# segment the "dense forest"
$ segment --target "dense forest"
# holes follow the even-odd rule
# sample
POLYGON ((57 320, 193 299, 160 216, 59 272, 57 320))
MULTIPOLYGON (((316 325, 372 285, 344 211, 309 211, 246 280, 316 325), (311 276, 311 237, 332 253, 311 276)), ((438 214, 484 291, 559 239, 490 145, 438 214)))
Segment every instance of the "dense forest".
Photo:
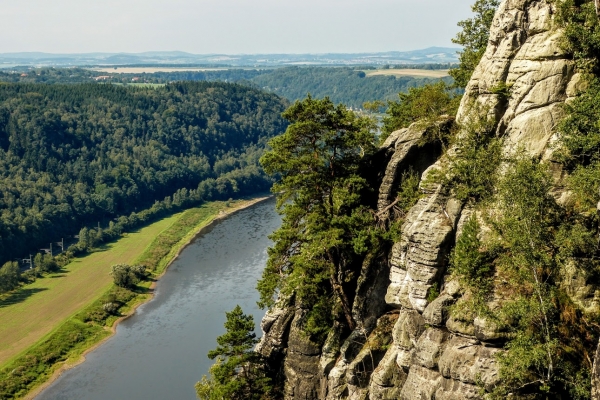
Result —
POLYGON ((190 198, 199 201, 217 198, 226 198, 268 189, 270 183, 257 163, 267 140, 283 131, 286 125, 280 115, 287 103, 277 96, 235 84, 198 82, 167 84, 160 88, 128 88, 111 85, 84 84, 80 85, 0 84, 0 264, 60 240, 62 236, 73 235, 86 225, 107 227, 117 217, 152 206, 157 200, 182 204, 190 198))
MULTIPOLYGON (((399 92, 407 92, 409 88, 419 87, 429 83, 436 82, 440 79, 424 78, 418 78, 406 76, 397 77, 393 76, 367 76, 364 71, 351 68, 295 67, 276 69, 269 74, 261 75, 254 78, 250 81, 263 89, 280 95, 294 101, 305 98, 308 93, 317 98, 329 97, 333 103, 343 103, 349 107, 360 108, 365 102, 377 100, 383 101, 388 100, 396 100, 399 92)), ((447 83, 451 82, 451 78, 443 78, 447 83)))
MULTIPOLYGON (((95 82, 96 76, 110 76, 109 80, 99 79, 99 83, 107 82, 132 85, 147 84, 164 84, 177 81, 209 81, 234 82, 275 93, 292 101, 303 99, 309 93, 316 98, 323 98, 327 96, 335 103, 343 103, 350 107, 359 108, 366 102, 377 101, 397 100, 398 93, 406 93, 409 89, 440 81, 435 78, 419 78, 408 76, 397 77, 389 75, 369 76, 364 72, 374 67, 284 67, 271 69, 230 69, 199 71, 175 71, 135 74, 119 72, 118 68, 109 73, 77 68, 62 69, 58 68, 18 69, 14 72, 0 71, 0 81, 9 82, 54 83, 70 83, 95 82)), ((438 69, 450 66, 446 64, 392 66, 405 68, 410 67, 421 69, 438 69)), ((448 77, 441 80, 451 84, 452 78, 448 77)))

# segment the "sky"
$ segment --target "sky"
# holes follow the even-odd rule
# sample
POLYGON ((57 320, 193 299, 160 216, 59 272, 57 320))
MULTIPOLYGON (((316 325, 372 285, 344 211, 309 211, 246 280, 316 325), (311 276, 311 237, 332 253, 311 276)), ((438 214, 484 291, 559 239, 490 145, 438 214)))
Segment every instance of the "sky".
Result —
POLYGON ((454 47, 450 40, 459 30, 456 23, 471 16, 470 6, 475 0, 19 0, 4 2, 0 8, 0 53, 33 51, 57 53, 168 51, 176 50, 199 54, 314 53, 347 53, 415 50, 433 46, 454 47))

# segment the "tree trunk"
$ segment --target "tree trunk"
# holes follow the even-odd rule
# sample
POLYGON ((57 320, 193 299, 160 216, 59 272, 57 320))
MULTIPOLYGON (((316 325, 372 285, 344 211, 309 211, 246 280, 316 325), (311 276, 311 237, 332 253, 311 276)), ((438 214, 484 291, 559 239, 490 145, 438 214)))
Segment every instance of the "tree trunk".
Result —
POLYGON ((334 276, 330 276, 330 281, 334 292, 340 300, 342 305, 342 309, 350 330, 354 330, 356 326, 352 316, 351 307, 349 303, 349 300, 343 289, 342 285, 340 284, 334 276))

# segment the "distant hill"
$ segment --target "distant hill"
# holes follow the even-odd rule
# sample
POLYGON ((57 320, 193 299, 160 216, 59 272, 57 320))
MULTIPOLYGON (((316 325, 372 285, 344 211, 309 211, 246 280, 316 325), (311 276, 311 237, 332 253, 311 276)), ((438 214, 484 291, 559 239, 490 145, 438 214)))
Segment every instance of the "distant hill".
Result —
POLYGON ((257 164, 268 139, 284 131, 287 123, 280 117, 288 102, 278 96, 240 85, 212 82, 182 82, 151 89, 99 84, 73 84, 5 83, 0 86, 0 236, 0 264, 38 249, 50 242, 75 233, 83 226, 101 223, 105 227, 117 217, 152 206, 154 202, 172 195, 172 201, 222 199, 267 190, 272 184, 257 164))
POLYGON ((314 65, 375 65, 398 64, 443 63, 453 63, 458 62, 457 55, 458 48, 430 47, 431 48, 409 51, 399 51, 364 53, 287 54, 263 54, 241 55, 212 54, 202 55, 176 51, 163 52, 159 51, 136 53, 98 53, 58 54, 38 52, 0 53, 0 68, 19 65, 54 66, 84 66, 107 65, 206 65, 255 66, 314 65))

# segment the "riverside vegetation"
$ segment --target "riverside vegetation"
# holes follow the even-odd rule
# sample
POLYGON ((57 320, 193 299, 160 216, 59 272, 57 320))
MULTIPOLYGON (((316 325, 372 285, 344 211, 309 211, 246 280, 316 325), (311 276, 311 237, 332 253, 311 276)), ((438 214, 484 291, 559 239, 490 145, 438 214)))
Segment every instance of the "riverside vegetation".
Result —
MULTIPOLYGON (((600 23, 596 2, 583 0, 510 2, 476 0, 473 19, 461 22, 462 30, 455 40, 465 46, 460 66, 450 73, 458 86, 467 87, 455 123, 444 125, 457 111, 456 93, 442 84, 412 90, 390 106, 384 131, 391 136, 378 151, 369 121, 345 112, 345 107, 310 98, 297 102, 284 114, 291 122, 285 134, 272 140, 272 150, 261 159, 266 171, 277 175, 278 206, 284 217, 282 228, 273 234, 274 245, 259 287, 261 305, 270 308, 264 323, 267 337, 256 348, 256 360, 246 360, 243 365, 258 363, 271 377, 262 398, 282 396, 286 398, 432 398, 445 395, 473 399, 591 399, 598 395, 597 349, 600 333, 598 302, 590 301, 599 285, 597 205, 600 199, 600 139, 598 105, 600 97, 600 23), (527 138, 511 143, 499 115, 521 99, 505 76, 480 97, 481 81, 470 81, 487 47, 492 18, 499 6, 504 18, 552 9, 549 33, 561 32, 560 47, 577 87, 561 110, 561 122, 555 126, 556 140, 546 153, 531 148, 527 138), (433 252, 441 271, 426 279, 415 275, 411 292, 388 291, 379 310, 370 312, 364 302, 381 302, 363 286, 378 284, 373 271, 384 270, 410 244, 412 253, 424 249, 433 252), (423 170, 400 174, 388 168, 386 175, 394 173, 394 197, 381 205, 383 185, 377 205, 376 193, 382 178, 378 161, 395 140, 397 154, 411 140, 421 149, 438 142, 442 154, 418 185, 423 170), (373 313, 380 318, 397 315, 397 325, 388 328, 394 342, 388 347, 373 344, 381 333, 372 322, 373 313), (442 235, 435 246, 437 232, 429 230, 423 244, 406 231, 440 225, 450 232, 458 229, 455 241, 442 235), (406 137, 420 131, 418 140, 406 137)), ((409 274, 414 266, 400 264, 392 274, 409 274)), ((226 382, 242 382, 234 374, 226 382)), ((504 37, 494 36, 495 45, 504 37)), ((495 36, 504 25, 497 24, 495 36)))
POLYGON ((264 190, 271 184, 257 163, 267 139, 286 128, 279 115, 286 103, 282 99, 249 88, 223 83, 188 82, 169 85, 158 89, 134 89, 105 85, 72 85, 0 84, 0 205, 2 212, 0 219, 0 262, 5 262, 78 232, 82 226, 103 225, 101 229, 81 230, 79 243, 70 250, 77 252, 104 240, 116 237, 125 230, 168 212, 213 199, 225 199, 264 190))
MULTIPOLYGON (((286 127, 279 114, 285 108, 286 100, 251 88, 226 83, 184 82, 153 89, 95 85, 0 84, 0 179, 1 184, 0 251, 0 299, 8 306, 31 293, 25 286, 45 276, 67 271, 73 257, 95 251, 102 244, 116 240, 125 233, 185 209, 183 225, 175 224, 169 234, 160 236, 150 252, 135 264, 146 266, 151 274, 158 274, 168 261, 166 256, 179 239, 206 217, 205 208, 196 213, 193 208, 211 200, 227 199, 264 191, 272 183, 257 163, 267 140, 286 127), (30 269, 21 272, 17 263, 10 260, 78 232, 78 241, 57 256, 36 254, 30 269)), ((46 339, 2 369, 0 380, 0 398, 19 396, 48 377, 58 363, 82 351, 106 335, 105 326, 110 326, 118 314, 145 296, 132 290, 134 282, 147 275, 140 268, 123 287, 115 289, 102 300, 64 323, 46 339)))
MULTIPOLYGON (((129 313, 136 306, 147 300, 151 294, 149 287, 164 270, 179 248, 190 240, 200 227, 205 225, 224 209, 237 207, 241 202, 210 202, 200 207, 194 207, 153 224, 162 227, 162 232, 145 239, 143 245, 137 248, 126 238, 127 244, 116 243, 112 249, 100 250, 93 254, 78 261, 83 264, 79 268, 89 275, 89 268, 98 269, 103 277, 96 281, 97 287, 93 291, 86 307, 76 312, 36 344, 2 365, 0 372, 0 399, 20 398, 32 389, 45 382, 64 361, 76 362, 83 352, 109 335, 116 320, 129 313), (142 267, 132 268, 128 265, 114 265, 112 280, 105 264, 94 262, 100 266, 92 266, 92 261, 87 259, 103 252, 114 252, 118 254, 113 257, 121 262, 130 259, 130 264, 142 267), (122 254, 124 244, 127 248, 128 254, 122 254), (115 286, 109 282, 114 279, 115 286)), ((70 304, 55 302, 55 311, 72 308, 70 304)), ((73 298, 72 302, 80 302, 80 298, 73 298)), ((15 318, 29 318, 26 314, 15 318)), ((132 237, 142 233, 131 233, 132 237)), ((47 300, 52 305, 53 299, 47 300)), ((70 276, 61 279, 69 280, 70 276)))

